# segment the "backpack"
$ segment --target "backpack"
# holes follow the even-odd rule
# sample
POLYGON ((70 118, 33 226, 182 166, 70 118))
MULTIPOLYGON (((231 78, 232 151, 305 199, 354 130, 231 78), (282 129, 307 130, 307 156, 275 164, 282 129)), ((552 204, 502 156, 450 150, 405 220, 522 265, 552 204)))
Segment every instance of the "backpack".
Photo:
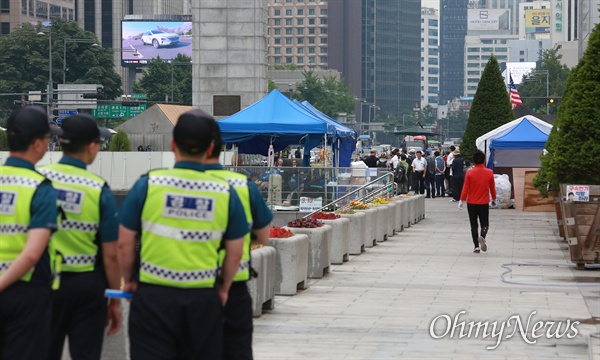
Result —
POLYGON ((406 175, 406 169, 404 165, 400 162, 399 162, 394 171, 394 181, 398 183, 402 183, 406 181, 407 180, 406 175))

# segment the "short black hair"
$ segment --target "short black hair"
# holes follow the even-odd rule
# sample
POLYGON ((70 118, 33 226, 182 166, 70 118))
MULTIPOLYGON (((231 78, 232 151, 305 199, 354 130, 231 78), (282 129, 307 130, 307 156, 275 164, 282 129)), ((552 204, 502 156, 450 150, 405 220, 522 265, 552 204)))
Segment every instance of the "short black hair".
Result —
POLYGON ((483 164, 485 161, 485 155, 481 150, 477 150, 473 153, 472 158, 474 163, 477 164, 483 164))
POLYGON ((451 145, 450 148, 451 152, 452 151, 456 150, 455 146, 451 145))
POLYGON ((437 156, 435 157, 440 156, 440 152, 436 150, 434 153, 434 156, 437 156))
POLYGON ((180 115, 176 124, 173 130, 173 139, 178 149, 184 154, 194 156, 199 156, 204 154, 210 145, 215 139, 215 129, 219 129, 213 117, 199 109, 193 109, 180 115))
POLYGON ((405 161, 407 157, 406 154, 402 153, 401 155, 400 153, 400 159, 404 161, 404 159, 405 161))

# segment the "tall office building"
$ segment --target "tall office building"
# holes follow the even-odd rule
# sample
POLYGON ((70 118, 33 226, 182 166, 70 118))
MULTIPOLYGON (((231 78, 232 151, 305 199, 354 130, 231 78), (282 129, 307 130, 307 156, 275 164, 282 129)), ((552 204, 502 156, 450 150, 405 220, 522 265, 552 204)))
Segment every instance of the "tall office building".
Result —
POLYGON ((582 57, 587 47, 589 41, 589 37, 596 24, 600 22, 600 0, 580 0, 579 13, 579 24, 580 35, 578 39, 579 43, 579 59, 582 57))
POLYGON ((464 58, 465 38, 467 31, 467 1, 463 0, 440 0, 440 37, 439 35, 440 47, 439 53, 440 61, 440 94, 439 98, 440 104, 444 104, 453 99, 464 95, 464 58))
POLYGON ((421 35, 423 40, 421 43, 421 107, 428 105, 437 108, 438 104, 439 82, 439 25, 438 12, 436 9, 423 7, 421 10, 421 35))
POLYGON ((66 20, 75 20, 75 5, 72 1, 68 2, 63 0, 29 1, 0 0, 0 36, 10 34, 10 32, 24 23, 29 23, 36 24, 39 22, 48 22, 55 18, 62 18, 66 20))

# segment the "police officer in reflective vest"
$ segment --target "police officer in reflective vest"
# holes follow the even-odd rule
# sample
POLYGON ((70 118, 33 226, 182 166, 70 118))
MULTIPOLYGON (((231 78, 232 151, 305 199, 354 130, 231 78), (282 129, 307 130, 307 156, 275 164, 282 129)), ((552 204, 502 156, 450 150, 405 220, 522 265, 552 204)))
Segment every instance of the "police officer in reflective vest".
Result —
POLYGON ((54 294, 53 303, 50 359, 61 360, 65 337, 68 336, 69 351, 72 359, 100 359, 102 350, 104 323, 110 323, 109 336, 115 333, 119 330, 121 320, 119 299, 111 299, 109 306, 103 293, 107 286, 113 289, 120 289, 120 271, 117 260, 118 222, 116 216, 116 201, 106 182, 101 178, 86 170, 86 166, 92 163, 100 150, 101 142, 101 135, 95 119, 88 115, 82 114, 65 118, 61 126, 63 133, 60 137, 60 142, 64 155, 58 163, 40 168, 40 172, 50 179, 57 192, 61 213, 59 217, 59 229, 52 237, 53 246, 61 253, 63 258, 60 287, 54 294))
MULTIPOLYGON (((255 184, 247 180, 246 176, 236 172, 224 170, 219 161, 219 157, 223 143, 217 122, 213 121, 215 137, 214 142, 214 148, 211 154, 204 163, 206 172, 227 180, 231 186, 235 188, 244 208, 251 234, 246 235, 241 263, 229 292, 228 301, 224 309, 225 316, 223 346, 223 359, 241 360, 253 358, 252 351, 252 333, 253 329, 252 316, 252 301, 246 283, 251 277, 250 250, 252 237, 252 243, 267 245, 269 238, 269 226, 273 217, 255 184)), ((221 256, 226 255, 221 251, 221 256)))
POLYGON ((247 220, 239 197, 227 181, 204 172, 202 163, 214 148, 212 118, 200 110, 195 109, 181 115, 174 128, 171 149, 175 154, 176 163, 173 169, 154 170, 143 176, 135 183, 120 209, 119 248, 119 262, 125 283, 124 290, 134 292, 129 319, 129 332, 132 360, 167 359, 220 359, 222 350, 223 310, 232 281, 239 267, 243 251, 244 237, 248 232, 247 220), (136 236, 141 233, 139 248, 139 266, 136 266, 136 236), (218 251, 222 247, 227 251, 220 269, 218 251))
POLYGON ((49 127, 48 118, 44 109, 37 107, 23 107, 16 110, 9 116, 6 130, 10 154, 4 165, 0 167, 0 359, 46 359, 49 347, 52 258, 48 245, 51 234, 56 228, 57 214, 56 193, 47 179, 35 170, 34 166, 46 153, 50 139, 51 129, 58 131, 58 127, 49 127))

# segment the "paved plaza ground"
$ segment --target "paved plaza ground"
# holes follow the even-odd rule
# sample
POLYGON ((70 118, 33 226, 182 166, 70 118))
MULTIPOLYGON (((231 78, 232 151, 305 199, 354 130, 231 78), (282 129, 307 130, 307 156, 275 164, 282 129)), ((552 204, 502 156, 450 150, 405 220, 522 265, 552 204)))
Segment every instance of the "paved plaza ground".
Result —
POLYGON ((426 199, 426 218, 359 256, 351 256, 350 261, 333 267, 331 273, 322 279, 310 280, 310 287, 294 296, 277 296, 275 309, 255 320, 254 359, 498 359, 600 359, 600 338, 596 335, 600 330, 600 272, 598 268, 578 271, 571 267, 567 245, 557 236, 555 213, 534 213, 517 210, 491 210, 488 253, 474 254, 466 209, 458 210, 456 204, 446 198, 426 199), (527 344, 517 330, 515 318, 508 324, 503 336, 474 336, 459 338, 459 328, 436 340, 430 334, 430 325, 436 316, 436 337, 446 332, 445 314, 452 319, 463 310, 458 320, 505 323, 514 315, 519 315, 525 331, 530 333, 535 322, 561 321, 563 330, 568 321, 580 321, 575 338, 538 338, 535 344, 527 344), (504 279, 518 284, 503 282, 502 274, 508 271, 502 264, 521 263, 533 266, 511 266, 512 272, 505 274, 504 279), (496 345, 498 337, 501 343, 493 350, 485 349, 496 345))

